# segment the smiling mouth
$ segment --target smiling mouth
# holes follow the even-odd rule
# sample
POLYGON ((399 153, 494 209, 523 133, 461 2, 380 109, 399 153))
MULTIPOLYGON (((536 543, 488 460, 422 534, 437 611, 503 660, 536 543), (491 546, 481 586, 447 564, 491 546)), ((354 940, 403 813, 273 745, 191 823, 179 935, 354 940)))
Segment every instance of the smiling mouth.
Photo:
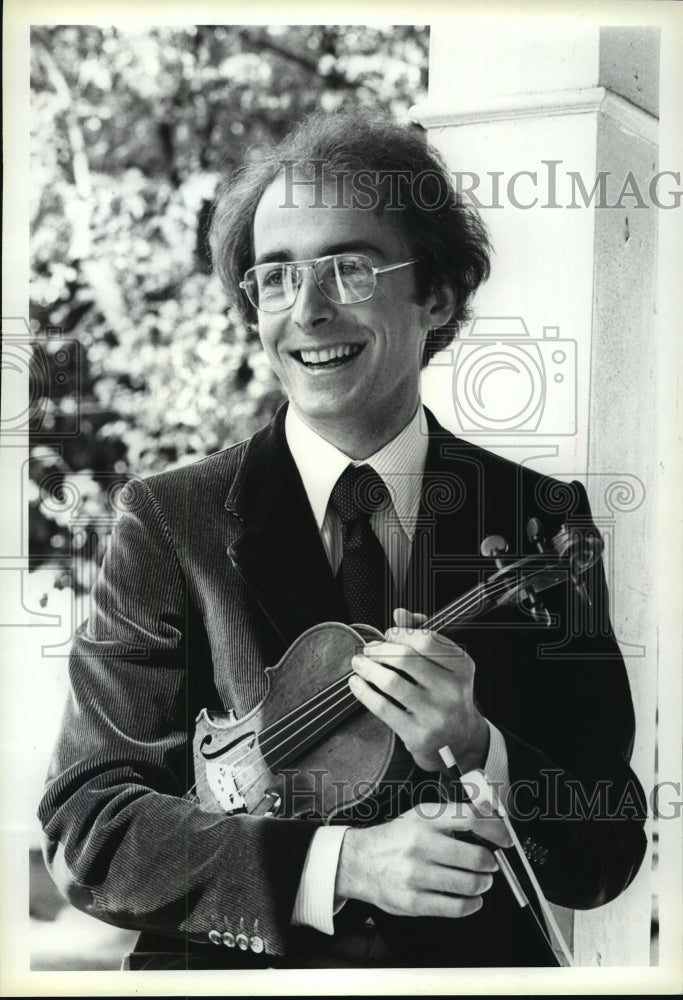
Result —
POLYGON ((341 344, 319 349, 309 349, 292 352, 292 356, 310 370, 326 370, 336 368, 348 363, 360 354, 365 344, 341 344))

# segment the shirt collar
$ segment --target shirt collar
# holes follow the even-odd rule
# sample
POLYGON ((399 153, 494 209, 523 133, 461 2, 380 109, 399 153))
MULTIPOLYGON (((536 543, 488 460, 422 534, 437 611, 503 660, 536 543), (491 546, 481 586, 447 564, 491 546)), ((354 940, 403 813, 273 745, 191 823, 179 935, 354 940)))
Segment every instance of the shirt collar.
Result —
MULTIPOLYGON (((428 448, 428 439, 424 432, 425 421, 421 403, 413 418, 396 437, 364 461, 354 461, 355 465, 368 464, 381 476, 390 491, 396 513, 403 529, 409 538, 413 536, 419 508, 423 474, 428 448)), ((318 528, 322 528, 331 492, 338 478, 351 461, 345 454, 308 427, 290 405, 286 410, 285 429, 287 442, 302 479, 318 528)))

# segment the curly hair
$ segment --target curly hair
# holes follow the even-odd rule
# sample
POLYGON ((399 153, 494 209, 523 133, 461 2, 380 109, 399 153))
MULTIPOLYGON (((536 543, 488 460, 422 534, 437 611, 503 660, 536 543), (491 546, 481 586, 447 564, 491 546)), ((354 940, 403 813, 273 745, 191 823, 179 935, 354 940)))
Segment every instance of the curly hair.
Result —
POLYGON ((330 113, 316 112, 303 120, 293 132, 256 162, 248 164, 221 186, 213 209, 209 236, 213 266, 244 321, 254 327, 257 313, 238 287, 246 270, 253 264, 253 221, 259 201, 272 182, 287 170, 319 176, 322 168, 327 179, 338 179, 340 175, 366 179, 355 191, 356 206, 366 197, 365 207, 384 209, 406 236, 418 261, 416 268, 416 294, 422 303, 431 290, 450 285, 454 293, 454 310, 447 324, 428 333, 423 355, 423 366, 440 350, 449 345, 462 325, 470 318, 469 304, 475 291, 489 276, 491 247, 485 226, 473 207, 466 205, 454 186, 448 168, 417 126, 403 126, 377 114, 343 110, 330 113))

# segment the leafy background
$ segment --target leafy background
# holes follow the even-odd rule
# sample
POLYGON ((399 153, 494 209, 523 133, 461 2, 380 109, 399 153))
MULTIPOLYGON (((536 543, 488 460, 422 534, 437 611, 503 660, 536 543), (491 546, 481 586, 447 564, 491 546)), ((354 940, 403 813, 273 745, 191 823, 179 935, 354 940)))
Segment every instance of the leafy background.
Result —
POLYGON ((268 419, 283 397, 255 338, 240 323, 211 273, 205 231, 216 184, 236 167, 281 138, 298 119, 316 108, 372 106, 400 118, 426 91, 428 29, 414 26, 318 26, 188 26, 129 31, 114 27, 62 26, 32 28, 31 323, 37 334, 32 373, 32 423, 30 466, 30 544, 33 563, 48 592, 53 584, 84 592, 92 578, 116 510, 116 490, 131 474, 144 475, 196 459, 245 438, 268 419))

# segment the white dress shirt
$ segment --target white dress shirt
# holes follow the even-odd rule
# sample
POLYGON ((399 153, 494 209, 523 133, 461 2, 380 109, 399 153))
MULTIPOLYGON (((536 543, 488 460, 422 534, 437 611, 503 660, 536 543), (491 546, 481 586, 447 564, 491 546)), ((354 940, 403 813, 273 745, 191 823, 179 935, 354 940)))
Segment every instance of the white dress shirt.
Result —
MULTIPOLYGON (((401 587, 406 578, 420 502, 422 482, 428 447, 428 438, 424 431, 426 424, 421 404, 410 422, 393 440, 364 461, 353 461, 307 426, 289 405, 286 415, 285 428, 287 442, 301 477, 332 570, 336 574, 342 559, 342 533, 339 518, 329 504, 330 495, 339 477, 348 465, 370 465, 382 478, 389 492, 392 502, 388 509, 371 515, 370 524, 385 550, 397 587, 401 587)), ((318 829, 311 842, 304 866, 292 917, 292 923, 309 925, 325 933, 334 934, 333 916, 344 903, 333 896, 341 845, 347 826, 331 826, 318 829)), ((503 735, 489 722, 490 740, 485 770, 490 781, 496 784, 504 802, 509 783, 506 748, 503 735)))

